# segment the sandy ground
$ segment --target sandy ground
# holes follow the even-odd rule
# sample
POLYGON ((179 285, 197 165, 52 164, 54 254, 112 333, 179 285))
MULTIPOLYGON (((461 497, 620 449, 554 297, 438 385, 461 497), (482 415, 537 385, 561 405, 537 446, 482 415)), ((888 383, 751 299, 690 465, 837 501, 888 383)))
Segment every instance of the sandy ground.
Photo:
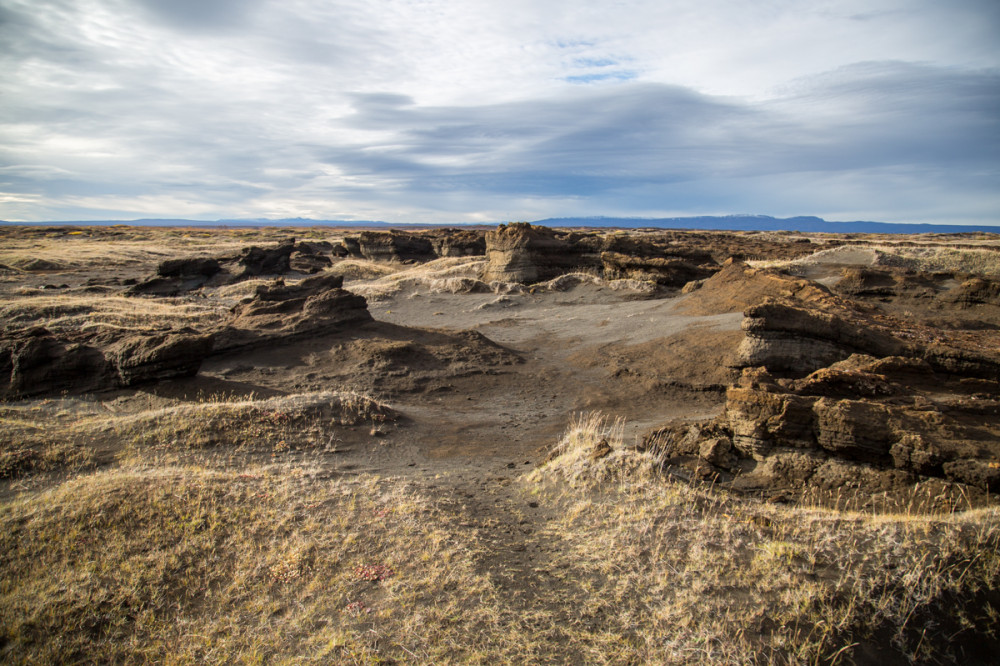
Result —
POLYGON ((717 384, 703 385, 705 373, 720 375, 728 348, 714 347, 714 357, 685 359, 675 348, 684 335, 738 337, 741 314, 693 316, 676 311, 682 297, 645 300, 591 285, 581 285, 568 292, 508 295, 499 304, 495 294, 443 294, 413 289, 369 304, 376 323, 350 334, 339 334, 290 347, 208 360, 199 376, 182 390, 178 384, 176 395, 216 390, 270 395, 274 393, 348 387, 372 392, 404 416, 402 425, 377 437, 364 471, 388 473, 411 473, 414 467, 482 465, 506 471, 508 463, 537 463, 557 440, 574 413, 596 410, 627 419, 629 437, 636 438, 667 418, 709 418, 721 409, 722 395, 717 384), (446 346, 449 339, 463 340, 466 331, 475 331, 502 348, 489 355, 446 346), (397 367, 365 370, 364 357, 388 351, 397 354, 397 367))

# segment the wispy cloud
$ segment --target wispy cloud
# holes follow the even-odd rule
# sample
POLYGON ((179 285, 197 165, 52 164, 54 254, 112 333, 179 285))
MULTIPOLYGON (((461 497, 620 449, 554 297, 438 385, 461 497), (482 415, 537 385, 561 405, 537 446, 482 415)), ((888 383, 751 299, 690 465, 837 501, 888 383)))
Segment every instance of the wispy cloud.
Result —
POLYGON ((1000 45, 1000 10, 995 2, 887 2, 874 11, 861 0, 835 0, 814 9, 781 0, 759 3, 693 0, 588 3, 468 0, 396 0, 392 2, 277 0, 0 0, 0 192, 0 219, 283 216, 450 221, 598 214, 768 213, 910 221, 1000 223, 1000 45))

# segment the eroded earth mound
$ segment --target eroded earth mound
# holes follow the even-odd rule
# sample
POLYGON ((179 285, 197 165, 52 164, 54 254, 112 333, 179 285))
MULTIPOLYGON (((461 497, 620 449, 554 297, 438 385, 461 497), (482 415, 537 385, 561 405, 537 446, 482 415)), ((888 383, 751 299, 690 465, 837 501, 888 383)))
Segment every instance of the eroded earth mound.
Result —
POLYGON ((968 299, 955 297, 956 290, 991 293, 979 280, 956 281, 955 275, 879 274, 848 268, 832 291, 818 283, 775 270, 754 269, 733 261, 726 268, 691 294, 685 306, 698 311, 744 308, 743 337, 728 363, 739 376, 727 391, 724 411, 713 420, 695 424, 676 423, 649 434, 644 445, 662 451, 674 464, 688 464, 702 476, 720 471, 719 478, 739 489, 766 489, 789 496, 809 490, 860 489, 865 492, 893 492, 928 479, 941 479, 993 494, 1000 486, 1000 349, 994 322, 999 312, 991 308, 973 323, 968 320, 968 299), (907 299, 910 308, 923 301, 923 311, 904 318, 895 309, 844 297, 859 294, 907 299), (953 324, 947 330, 933 324, 944 317, 953 324))

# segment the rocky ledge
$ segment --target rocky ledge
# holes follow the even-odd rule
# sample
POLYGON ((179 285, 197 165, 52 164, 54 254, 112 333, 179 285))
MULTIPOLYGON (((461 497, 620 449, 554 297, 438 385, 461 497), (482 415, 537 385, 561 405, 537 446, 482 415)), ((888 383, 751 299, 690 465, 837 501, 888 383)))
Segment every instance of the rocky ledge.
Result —
MULTIPOLYGON (((992 330, 951 330, 946 333, 917 319, 899 320, 884 311, 848 300, 817 284, 775 271, 756 270, 738 262, 731 262, 690 297, 689 307, 700 310, 745 304, 743 328, 745 337, 730 362, 737 377, 727 391, 724 411, 717 419, 696 423, 671 423, 647 435, 642 446, 662 452, 667 462, 742 489, 863 488, 881 490, 935 478, 991 493, 1000 490, 1000 356, 992 330)), ((952 299, 956 307, 967 307, 965 299, 952 299)), ((974 293, 990 293, 977 284, 974 293)))
POLYGON ((284 344, 309 336, 315 336, 341 330, 345 327, 372 321, 365 298, 343 289, 343 277, 329 274, 324 274, 302 280, 294 285, 287 285, 280 279, 269 285, 258 286, 253 297, 234 307, 231 312, 231 317, 216 333, 216 352, 225 352, 276 343, 284 344))
POLYGON ((11 399, 68 392, 79 392, 119 388, 196 374, 202 362, 212 350, 214 337, 189 330, 163 330, 140 333, 132 332, 118 339, 94 335, 59 336, 44 328, 35 328, 24 331, 5 331, 0 342, 0 398, 11 399))
POLYGON ((595 273, 608 280, 631 279, 650 281, 664 287, 679 288, 688 282, 709 277, 720 268, 713 254, 696 244, 679 243, 669 235, 660 234, 641 241, 631 237, 593 233, 564 232, 525 223, 512 223, 487 232, 485 242, 488 262, 482 280, 530 284, 550 280, 566 273, 581 271, 595 273))
POLYGON ((257 287, 252 297, 234 307, 227 318, 214 330, 172 329, 168 327, 145 330, 106 329, 101 333, 56 333, 40 327, 23 330, 5 330, 0 335, 0 399, 13 399, 34 396, 116 389, 169 379, 194 376, 209 355, 268 345, 283 345, 308 337, 340 331, 346 327, 372 321, 364 298, 344 290, 342 277, 323 273, 288 286, 281 279, 257 287))
POLYGON ((156 274, 130 287, 125 293, 131 296, 152 296, 171 297, 187 293, 203 287, 221 286, 259 277, 280 276, 292 273, 301 274, 315 274, 331 266, 335 248, 330 242, 296 242, 294 238, 289 238, 272 247, 249 246, 234 256, 222 257, 190 257, 165 261, 159 264, 156 274))

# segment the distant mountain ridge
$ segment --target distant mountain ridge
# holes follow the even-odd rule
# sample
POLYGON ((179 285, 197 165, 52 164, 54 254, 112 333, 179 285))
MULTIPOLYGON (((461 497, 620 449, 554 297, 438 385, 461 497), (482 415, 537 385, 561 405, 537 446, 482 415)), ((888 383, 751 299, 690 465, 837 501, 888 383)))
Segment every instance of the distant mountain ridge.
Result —
POLYGON ((588 227, 659 228, 747 231, 785 231, 843 233, 879 233, 902 234, 937 233, 1000 233, 1000 226, 953 225, 905 223, 890 223, 867 221, 833 222, 814 216, 799 216, 787 218, 777 218, 761 215, 729 215, 725 216, 705 216, 662 218, 579 217, 575 218, 551 218, 534 222, 539 225, 558 227, 588 227))
MULTIPOLYGON (((729 215, 658 218, 624 217, 570 217, 535 220, 533 224, 554 227, 647 228, 749 231, 785 231, 839 233, 918 234, 923 233, 1000 233, 1000 226, 893 223, 867 221, 833 222, 814 216, 798 216, 787 218, 779 218, 763 215, 729 215)), ((266 227, 324 226, 339 227, 449 227, 494 226, 501 223, 476 223, 458 222, 436 223, 393 223, 377 221, 320 220, 305 218, 288 218, 278 219, 254 218, 250 219, 223 219, 212 221, 175 219, 21 222, 0 221, 0 225, 60 226, 101 226, 124 225, 147 226, 220 227, 266 227)))

